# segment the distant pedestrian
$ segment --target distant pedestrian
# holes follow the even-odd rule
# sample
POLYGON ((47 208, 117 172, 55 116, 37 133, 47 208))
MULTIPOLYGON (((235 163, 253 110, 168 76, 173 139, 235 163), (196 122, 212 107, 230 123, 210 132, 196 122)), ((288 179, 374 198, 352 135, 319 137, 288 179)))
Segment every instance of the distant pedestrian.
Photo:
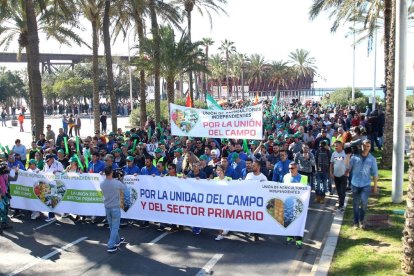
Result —
POLYGON ((125 239, 119 236, 119 229, 121 217, 120 198, 120 192, 125 190, 126 186, 122 182, 117 179, 113 179, 113 170, 111 166, 106 166, 104 171, 106 178, 99 184, 103 194, 105 210, 107 219, 109 226, 110 231, 110 235, 107 246, 107 252, 112 253, 117 251, 118 246, 125 242, 125 239))
POLYGON ((79 114, 75 115, 75 136, 80 136, 81 120, 80 116, 78 115, 79 114))
POLYGON ((73 117, 73 114, 70 114, 68 122, 69 128, 69 137, 73 137, 73 135, 72 131, 75 125, 75 121, 73 117))
POLYGON ((2 126, 7 127, 6 122, 7 113, 6 113, 4 109, 3 110, 1 114, 2 126))
POLYGON ((105 110, 100 117, 101 127, 101 131, 105 133, 106 133, 107 129, 107 118, 105 110))
POLYGON ((66 135, 68 134, 68 123, 69 123, 66 115, 63 115, 62 120, 62 126, 63 130, 66 135))
POLYGON ((19 116, 18 115, 18 120, 20 127, 20 132, 24 132, 23 124, 24 122, 24 116, 21 112, 19 116))

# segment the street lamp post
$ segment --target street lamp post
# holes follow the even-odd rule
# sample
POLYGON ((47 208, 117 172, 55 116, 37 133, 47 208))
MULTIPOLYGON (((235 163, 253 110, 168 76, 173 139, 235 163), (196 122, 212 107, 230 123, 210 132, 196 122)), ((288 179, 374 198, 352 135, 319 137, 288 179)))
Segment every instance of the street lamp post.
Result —
POLYGON ((129 77, 129 82, 130 94, 130 98, 131 114, 133 109, 133 105, 132 86, 132 69, 130 63, 131 60, 130 55, 130 44, 129 37, 132 31, 132 28, 130 32, 128 35, 128 59, 129 77))
POLYGON ((241 69, 241 83, 242 99, 244 103, 244 72, 245 66, 243 63, 241 66, 242 71, 241 69))

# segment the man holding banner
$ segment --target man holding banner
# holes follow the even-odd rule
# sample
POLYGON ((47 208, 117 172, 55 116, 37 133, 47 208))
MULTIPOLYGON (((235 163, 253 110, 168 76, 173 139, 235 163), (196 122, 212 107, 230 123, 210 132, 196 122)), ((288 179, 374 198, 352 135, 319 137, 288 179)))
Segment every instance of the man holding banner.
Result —
MULTIPOLYGON (((283 176, 283 183, 285 184, 300 183, 304 185, 308 185, 308 177, 304 175, 303 176, 298 173, 298 164, 292 161, 289 165, 289 171, 291 172, 283 176)), ((302 247, 302 243, 303 237, 301 236, 292 237, 294 236, 288 236, 286 241, 288 245, 289 244, 293 243, 295 239, 296 247, 299 249, 303 248, 302 247)))

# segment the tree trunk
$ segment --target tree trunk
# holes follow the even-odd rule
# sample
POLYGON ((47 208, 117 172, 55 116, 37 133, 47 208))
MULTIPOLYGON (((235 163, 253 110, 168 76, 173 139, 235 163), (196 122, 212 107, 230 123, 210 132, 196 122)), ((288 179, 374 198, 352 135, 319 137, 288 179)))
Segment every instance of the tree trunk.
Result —
POLYGON ((151 27, 151 31, 153 36, 154 44, 154 76, 155 82, 154 86, 155 92, 155 121, 157 125, 160 121, 161 117, 160 106, 160 40, 159 31, 155 6, 156 6, 155 0, 150 0, 151 27))
POLYGON ((112 127, 112 131, 115 132, 117 131, 117 103, 115 95, 114 86, 113 66, 111 52, 110 37, 109 30, 110 20, 109 16, 110 10, 110 0, 105 0, 105 6, 103 24, 103 33, 105 53, 106 64, 107 76, 107 87, 109 91, 110 101, 111 117, 112 127))
POLYGON ((410 148, 409 175, 409 183, 406 200, 407 200, 407 204, 405 216, 405 222, 403 232, 403 239, 402 237, 403 245, 403 255, 402 262, 401 266, 404 272, 408 274, 414 274, 414 120, 411 125, 411 143, 410 148))
POLYGON ((386 80, 386 103, 385 114, 384 137, 384 141, 381 164, 381 167, 385 169, 391 169, 392 165, 392 158, 391 158, 393 150, 393 132, 394 110, 394 100, 395 58, 395 34, 396 28, 395 11, 395 1, 389 0, 384 0, 384 18, 389 16, 390 20, 390 27, 389 38, 384 37, 384 41, 388 41, 388 60, 386 60, 387 73, 386 80), (389 9, 389 3, 386 2, 391 2, 391 9, 389 9))
POLYGON ((43 131, 44 127, 43 99, 43 97, 41 86, 41 75, 39 69, 39 42, 37 21, 35 12, 32 0, 27 0, 25 4, 25 12, 27 24, 28 38, 27 53, 30 58, 30 62, 28 65, 28 72, 29 82, 31 90, 31 100, 32 100, 31 111, 34 116, 34 123, 36 127, 35 130, 35 137, 38 138, 43 131))
POLYGON ((94 131, 99 131, 100 129, 100 117, 99 98, 98 75, 98 46, 99 48, 98 39, 98 26, 96 20, 91 20, 92 25, 93 39, 93 45, 92 43, 93 49, 92 67, 93 89, 93 107, 94 127, 94 131))
MULTIPOLYGON (((193 73, 191 70, 188 72, 189 78, 189 88, 190 96, 192 103, 194 103, 194 99, 193 84, 193 73)), ((191 10, 187 10, 187 20, 188 34, 189 40, 191 43, 191 27, 192 23, 191 16, 191 10)))
MULTIPOLYGON (((144 69, 139 71, 140 81, 140 127, 144 127, 147 120, 146 101, 146 86, 145 73, 144 69)), ((142 46, 145 38, 144 34, 144 30, 142 16, 138 13, 136 17, 135 17, 139 42, 139 53, 141 60, 144 56, 144 51, 142 46)))

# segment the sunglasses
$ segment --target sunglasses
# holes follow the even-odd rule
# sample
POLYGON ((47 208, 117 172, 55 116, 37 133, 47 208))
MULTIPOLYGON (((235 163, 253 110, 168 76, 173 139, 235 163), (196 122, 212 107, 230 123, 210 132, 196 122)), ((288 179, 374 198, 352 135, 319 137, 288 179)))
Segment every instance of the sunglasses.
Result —
POLYGON ((290 171, 292 169, 296 169, 296 167, 289 167, 290 171))
POLYGON ((174 168, 168 167, 168 170, 172 170, 174 168))

